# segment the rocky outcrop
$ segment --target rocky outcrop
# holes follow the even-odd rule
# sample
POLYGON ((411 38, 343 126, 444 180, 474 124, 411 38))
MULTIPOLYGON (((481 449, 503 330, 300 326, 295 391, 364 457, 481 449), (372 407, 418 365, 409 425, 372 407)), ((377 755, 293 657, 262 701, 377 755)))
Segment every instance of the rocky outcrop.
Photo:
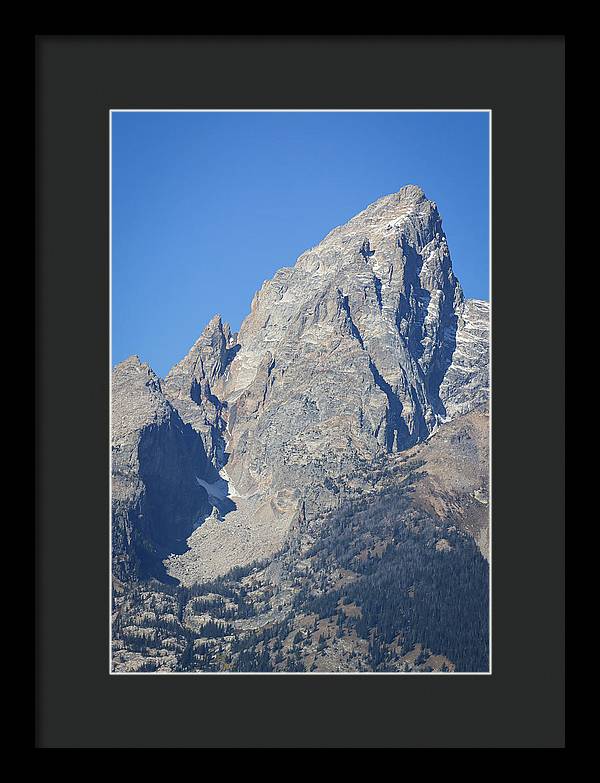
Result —
POLYGON ((254 297, 251 313, 242 325, 239 337, 240 348, 232 363, 225 387, 234 419, 230 473, 243 488, 259 484, 265 467, 285 460, 296 467, 310 453, 312 460, 357 448, 368 453, 400 451, 427 437, 445 411, 438 390, 452 357, 453 345, 446 339, 457 329, 457 314, 464 297, 452 270, 448 247, 436 205, 426 199, 421 188, 410 186, 379 200, 344 225, 333 230, 320 244, 300 256, 294 268, 280 270, 254 297), (252 400, 261 400, 262 410, 258 420, 252 400))
POLYGON ((489 398, 489 302, 471 299, 465 301, 458 313, 458 320, 456 334, 452 340, 454 344, 452 359, 440 386, 440 397, 445 409, 446 417, 451 419, 468 412, 479 406, 487 406, 489 398))
MULTIPOLYGON (((346 224, 333 230, 322 242, 301 256, 294 267, 280 270, 255 296, 250 314, 242 325, 238 340, 240 345, 224 383, 224 395, 229 401, 229 473, 241 491, 263 490, 266 484, 277 490, 290 485, 310 489, 320 474, 336 475, 356 455, 367 457, 382 451, 399 452, 428 437, 439 421, 448 415, 439 390, 452 359, 464 298, 454 274, 438 208, 417 186, 407 186, 398 193, 380 199, 346 224)), ((327 504, 327 493, 318 492, 320 504, 327 504)))
POLYGON ((113 574, 120 580, 166 576, 162 561, 169 553, 185 550, 187 537, 212 509, 206 492, 196 478, 205 475, 209 465, 201 440, 191 426, 184 423, 176 410, 164 396, 160 380, 149 366, 134 356, 115 366, 112 377, 112 538, 113 574))
POLYGON ((228 324, 223 323, 220 316, 216 315, 209 323, 185 357, 170 370, 163 383, 163 388, 166 396, 177 408, 183 420, 197 431, 202 438, 205 450, 212 464, 218 469, 224 464, 223 413, 226 403, 222 401, 222 379, 239 346, 236 343, 236 335, 232 333, 228 324))

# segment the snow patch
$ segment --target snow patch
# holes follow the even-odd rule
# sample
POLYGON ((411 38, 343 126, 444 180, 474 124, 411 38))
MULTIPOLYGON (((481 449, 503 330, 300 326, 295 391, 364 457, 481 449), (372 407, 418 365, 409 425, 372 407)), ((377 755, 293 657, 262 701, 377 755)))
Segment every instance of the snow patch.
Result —
POLYGON ((229 498, 242 497, 235 488, 225 468, 222 468, 219 472, 219 478, 215 482, 209 483, 196 476, 196 482, 207 491, 210 499, 221 501, 229 498))
POLYGON ((228 482, 221 477, 211 484, 196 476, 197 483, 205 489, 209 495, 209 499, 222 500, 228 497, 229 491, 228 482))

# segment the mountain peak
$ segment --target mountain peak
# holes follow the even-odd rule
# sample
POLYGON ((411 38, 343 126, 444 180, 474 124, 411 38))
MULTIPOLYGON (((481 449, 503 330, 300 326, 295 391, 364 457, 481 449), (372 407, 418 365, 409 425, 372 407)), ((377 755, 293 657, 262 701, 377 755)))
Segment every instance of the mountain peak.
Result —
POLYGON ((113 370, 121 369, 129 367, 140 367, 143 365, 138 354, 134 354, 121 361, 114 365, 113 370))
MULTIPOLYGON (((453 272, 448 245, 436 204, 426 198, 422 188, 410 183, 396 192, 382 197, 300 256, 295 265, 280 270, 260 288, 237 337, 215 314, 187 355, 166 375, 164 391, 183 419, 200 434, 209 459, 217 470, 225 467, 240 496, 261 499, 261 515, 244 517, 243 524, 261 525, 268 516, 270 531, 262 549, 253 537, 253 554, 262 556, 281 544, 300 492, 310 509, 328 510, 338 499, 322 483, 364 459, 368 461, 381 454, 402 451, 426 440, 442 421, 487 400, 486 361, 476 358, 466 370, 459 356, 454 362, 456 345, 478 348, 486 315, 465 310, 461 288, 453 272)), ((215 576, 208 562, 203 554, 203 576, 215 576)))
POLYGON ((420 186, 413 184, 407 184, 398 191, 398 198, 402 201, 415 201, 426 200, 426 196, 424 190, 420 186))
POLYGON ((213 329, 222 327, 222 319, 220 314, 215 314, 210 320, 204 330, 204 332, 212 331, 213 329))
POLYGON ((141 361, 139 355, 132 355, 117 364, 113 367, 113 376, 118 377, 124 377, 128 376, 144 378, 151 382, 160 384, 160 379, 149 364, 141 361))
POLYGON ((224 339, 227 346, 231 344, 234 335, 229 324, 222 320, 221 314, 216 314, 210 320, 202 332, 197 342, 198 344, 208 342, 214 345, 215 341, 219 342, 224 339))
POLYGON ((125 585, 116 600, 114 660, 117 670, 212 671, 298 670, 302 650, 306 670, 402 671, 454 666, 459 671, 484 671, 486 658, 488 469, 487 432, 489 308, 486 302, 465 299, 454 273, 439 210, 418 185, 409 184, 373 203, 262 284, 237 335, 215 314, 187 354, 162 381, 135 355, 115 367, 112 386, 113 521, 112 552, 114 573, 125 585), (128 590, 126 582, 168 577, 195 591, 128 590), (429 606, 440 606, 447 625, 432 619, 433 637, 417 637, 415 617, 430 615, 429 606), (384 629, 373 602, 383 596, 391 602, 384 629), (460 644, 452 642, 456 625, 469 629, 460 644), (321 624, 317 646, 311 615, 321 624), (466 607, 467 616, 456 615, 455 606, 466 607), (282 644, 269 644, 273 632, 282 644), (470 615, 477 599, 480 612, 470 615))

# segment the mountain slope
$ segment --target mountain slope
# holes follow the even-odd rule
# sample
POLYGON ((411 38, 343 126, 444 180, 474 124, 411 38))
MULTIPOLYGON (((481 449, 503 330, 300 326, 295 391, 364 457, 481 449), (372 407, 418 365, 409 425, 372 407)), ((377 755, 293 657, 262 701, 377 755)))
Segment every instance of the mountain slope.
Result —
POLYGON ((452 358, 452 338, 457 326, 456 309, 462 305, 462 292, 455 278, 437 206, 426 199, 421 189, 411 186, 379 200, 301 256, 293 268, 280 270, 255 296, 250 314, 240 329, 238 350, 224 384, 224 395, 231 403, 232 454, 230 472, 241 488, 252 487, 263 481, 266 466, 277 487, 281 478, 277 469, 286 458, 286 475, 293 468, 300 476, 305 473, 304 457, 308 451, 312 460, 337 453, 342 460, 352 450, 367 454, 402 450, 427 437, 445 411, 439 396, 439 386, 452 358), (256 423, 257 403, 262 413, 256 423))
POLYGON ((301 502, 310 516, 335 507, 338 498, 331 488, 340 474, 378 454, 399 452, 427 439, 440 423, 487 401, 487 304, 465 299, 452 269, 450 254, 437 207, 417 186, 409 186, 382 198, 300 256, 294 267, 282 269, 255 294, 250 312, 237 336, 216 316, 186 357, 171 370, 165 381, 165 392, 182 417, 198 430, 217 470, 224 466, 239 498, 225 528, 213 522, 190 539, 190 551, 169 561, 168 570, 175 578, 192 580, 212 578, 230 567, 272 555, 282 544, 301 502))
POLYGON ((264 283, 237 335, 215 315, 185 357, 161 380, 135 356, 118 365, 113 372, 113 571, 115 575, 114 666, 118 671, 366 671, 487 670, 489 304, 465 298, 454 273, 439 211, 418 187, 410 185, 375 202, 264 283))
POLYGON ((177 412, 164 396, 160 380, 147 364, 142 364, 137 357, 131 357, 114 368, 112 379, 112 537, 113 573, 119 580, 166 576, 161 560, 171 553, 185 549, 185 541, 195 527, 211 509, 206 490, 198 484, 196 477, 205 473, 210 466, 202 445, 192 428, 184 423, 177 412))
POLYGON ((439 428, 429 441, 401 454, 383 455, 359 465, 355 471, 340 477, 338 508, 310 519, 301 509, 280 552, 265 560, 238 567, 213 580, 173 588, 155 582, 129 588, 115 601, 113 663, 117 671, 276 671, 362 672, 487 671, 488 649, 488 565, 468 530, 474 506, 481 505, 486 479, 480 472, 487 431, 484 413, 474 411, 439 428), (447 444, 451 444, 455 463, 443 459, 447 444))

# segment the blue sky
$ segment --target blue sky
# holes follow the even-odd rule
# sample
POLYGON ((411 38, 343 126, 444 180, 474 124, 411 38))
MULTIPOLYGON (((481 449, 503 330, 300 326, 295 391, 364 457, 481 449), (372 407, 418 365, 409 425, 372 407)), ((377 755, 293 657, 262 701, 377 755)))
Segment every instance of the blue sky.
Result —
POLYGON ((401 113, 140 113, 112 112, 112 298, 113 364, 135 353, 162 377, 188 350, 212 316, 217 312, 237 330, 248 311, 253 294, 279 267, 292 265, 301 253, 378 198, 408 184, 419 184, 440 209, 456 274, 467 296, 488 299, 488 216, 489 212, 488 113, 401 113))

